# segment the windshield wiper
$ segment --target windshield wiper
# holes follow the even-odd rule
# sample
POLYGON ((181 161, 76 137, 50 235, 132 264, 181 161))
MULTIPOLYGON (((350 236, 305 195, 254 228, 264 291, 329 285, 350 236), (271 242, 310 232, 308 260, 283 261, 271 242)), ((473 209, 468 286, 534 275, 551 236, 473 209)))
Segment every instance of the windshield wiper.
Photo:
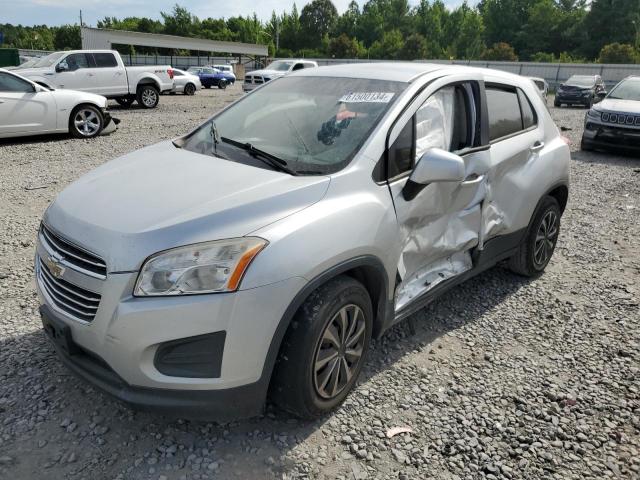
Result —
POLYGON ((220 137, 222 141, 244 150, 254 157, 259 159, 266 163, 275 169, 285 172, 293 176, 299 175, 296 171, 288 167, 286 161, 274 155, 255 147, 250 143, 245 143, 224 137, 220 137))

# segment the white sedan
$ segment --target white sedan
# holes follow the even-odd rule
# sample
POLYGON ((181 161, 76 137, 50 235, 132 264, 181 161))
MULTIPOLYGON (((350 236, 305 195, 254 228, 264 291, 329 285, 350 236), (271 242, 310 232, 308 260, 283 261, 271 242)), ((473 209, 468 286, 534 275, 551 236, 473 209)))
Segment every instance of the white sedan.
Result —
POLYGON ((91 138, 103 133, 109 133, 114 130, 119 121, 111 117, 107 110, 107 99, 101 95, 71 90, 52 90, 37 84, 11 71, 0 69, 0 138, 56 133, 69 133, 78 138, 91 138))
POLYGON ((202 87, 200 80, 198 76, 188 72, 173 68, 174 76, 174 88, 170 91, 173 93, 179 92, 188 95, 194 95, 196 91, 201 89, 202 87))

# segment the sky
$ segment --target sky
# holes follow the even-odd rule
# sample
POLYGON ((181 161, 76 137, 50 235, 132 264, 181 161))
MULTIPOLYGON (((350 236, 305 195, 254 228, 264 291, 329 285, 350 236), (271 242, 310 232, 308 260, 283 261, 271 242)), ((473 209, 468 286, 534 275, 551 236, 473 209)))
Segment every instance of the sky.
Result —
MULTIPOLYGON (((79 12, 81 8, 84 23, 95 27, 97 22, 107 16, 122 18, 129 16, 142 16, 159 19, 161 11, 169 12, 175 3, 179 3, 200 18, 211 17, 215 18, 250 15, 255 11, 261 20, 267 20, 274 10, 279 13, 291 10, 294 0, 177 0, 118 0, 0 0, 0 23, 31 25, 45 24, 51 26, 72 23, 79 23, 79 12)), ((341 14, 346 9, 351 0, 332 0, 341 14)), ((448 6, 454 7, 460 4, 463 0, 444 0, 448 6)), ((296 4, 299 11, 311 0, 297 0, 296 4)), ((419 0, 408 0, 411 5, 417 4, 419 0)), ((366 0, 358 0, 361 5, 366 0)))

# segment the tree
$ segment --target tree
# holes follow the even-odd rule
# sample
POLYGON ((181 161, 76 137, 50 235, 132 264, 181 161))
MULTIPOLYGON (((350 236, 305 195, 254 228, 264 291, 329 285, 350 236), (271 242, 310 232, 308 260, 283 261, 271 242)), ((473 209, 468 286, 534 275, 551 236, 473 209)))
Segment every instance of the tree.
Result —
POLYGON ((504 42, 500 42, 495 44, 484 52, 481 57, 483 60, 498 61, 518 61, 518 58, 512 46, 504 42))
POLYGON ((611 64, 632 64, 640 62, 639 55, 632 45, 628 44, 613 43, 604 46, 601 50, 598 59, 598 63, 611 64))
POLYGON ((62 25, 64 26, 57 27, 55 31, 54 42, 54 46, 56 50, 73 49, 81 49, 82 47, 80 28, 78 25, 62 25))
POLYGON ((397 58, 399 59, 406 60, 427 59, 427 42, 424 36, 419 33, 413 33, 405 40, 404 45, 400 49, 397 58))
POLYGON ((164 29, 163 33, 168 34, 187 37, 192 36, 195 32, 194 24, 198 22, 197 17, 191 15, 191 14, 187 9, 176 4, 170 13, 160 12, 164 22, 164 29))
POLYGON ((640 26, 640 0, 592 0, 589 10, 584 21, 583 27, 587 33, 587 39, 581 47, 582 52, 589 58, 595 58, 605 44, 614 43, 637 45, 640 26))
POLYGON ((483 37, 484 29, 482 18, 479 12, 475 9, 470 8, 465 1, 461 6, 452 13, 449 20, 449 28, 456 32, 450 42, 450 46, 449 50, 453 57, 460 59, 476 59, 480 57, 485 48, 483 37))
POLYGON ((397 59, 399 53, 402 49, 404 45, 403 36, 399 30, 391 30, 383 35, 382 40, 375 41, 369 49, 370 58, 392 60, 397 59))
POLYGON ((328 53, 331 58, 357 58, 360 50, 358 43, 354 38, 350 38, 345 34, 343 33, 337 37, 330 40, 328 48, 328 53))
POLYGON ((330 0, 314 0, 303 8, 300 19, 302 38, 302 44, 312 48, 317 48, 321 46, 322 38, 333 30, 336 24, 338 16, 337 9, 330 0))

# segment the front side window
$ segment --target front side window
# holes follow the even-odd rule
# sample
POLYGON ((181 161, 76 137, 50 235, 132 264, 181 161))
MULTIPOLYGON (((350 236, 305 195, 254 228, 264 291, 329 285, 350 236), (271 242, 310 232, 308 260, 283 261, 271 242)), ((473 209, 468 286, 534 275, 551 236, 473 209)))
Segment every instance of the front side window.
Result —
POLYGON ((33 85, 26 81, 10 74, 6 73, 0 72, 0 92, 12 92, 23 93, 34 92, 34 88, 33 85))
POLYGON ((403 82, 350 78, 333 79, 326 77, 284 77, 273 81, 224 110, 183 140, 183 148, 205 154, 212 154, 212 120, 222 141, 217 146, 218 153, 231 160, 237 160, 240 151, 225 139, 244 144, 248 143, 257 148, 286 161, 290 168, 300 171, 320 173, 331 173, 342 169, 354 156, 393 102, 408 85, 403 82))
POLYGON ((440 90, 426 100, 416 113, 416 150, 415 155, 417 161, 427 151, 432 148, 438 148, 449 151, 451 145, 454 116, 454 109, 455 87, 448 87, 440 90))
POLYGON ((69 55, 64 59, 60 63, 61 66, 67 70, 72 72, 82 68, 89 68, 89 63, 86 54, 82 53, 77 53, 69 55))

